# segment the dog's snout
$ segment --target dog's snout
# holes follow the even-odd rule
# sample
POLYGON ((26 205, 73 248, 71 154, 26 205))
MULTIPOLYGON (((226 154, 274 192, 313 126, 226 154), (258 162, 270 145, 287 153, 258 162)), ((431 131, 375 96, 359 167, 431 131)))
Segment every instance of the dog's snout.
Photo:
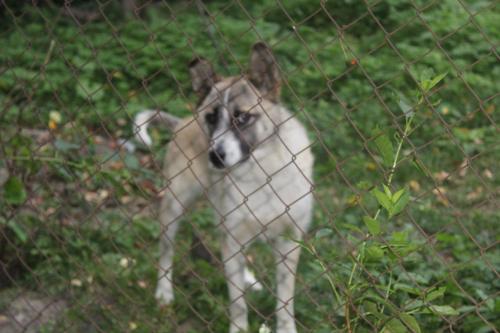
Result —
POLYGON ((222 147, 218 147, 215 149, 209 152, 209 158, 214 167, 219 168, 219 169, 224 168, 225 164, 224 162, 226 155, 224 150, 222 147))

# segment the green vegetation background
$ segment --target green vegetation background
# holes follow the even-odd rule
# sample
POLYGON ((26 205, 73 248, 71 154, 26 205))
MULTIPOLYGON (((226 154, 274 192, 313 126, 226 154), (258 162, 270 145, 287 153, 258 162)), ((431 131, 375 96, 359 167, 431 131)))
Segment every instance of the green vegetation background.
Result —
MULTIPOLYGON (((0 168, 8 170, 11 179, 0 191, 0 263, 0 311, 25 289, 69 301, 68 308, 58 321, 43 328, 48 332, 173 332, 181 326, 187 331, 225 332, 228 325, 226 289, 220 266, 189 255, 194 233, 217 255, 218 247, 211 211, 203 202, 187 219, 179 237, 175 275, 177 301, 170 309, 159 309, 153 301, 158 232, 153 204, 164 183, 159 173, 168 133, 154 130, 155 147, 133 153, 120 149, 123 139, 132 139, 131 119, 142 108, 160 108, 180 116, 188 115, 195 104, 186 65, 195 54, 212 60, 221 74, 243 73, 252 43, 264 39, 274 50, 284 75, 283 103, 299 116, 310 131, 317 162, 315 173, 317 203, 313 227, 308 238, 342 290, 353 269, 357 249, 367 235, 361 216, 378 208, 369 191, 389 175, 373 143, 376 128, 395 140, 402 131, 401 101, 410 104, 421 82, 446 72, 444 81, 429 94, 427 108, 415 115, 414 130, 405 144, 394 182, 396 188, 409 187, 412 200, 403 214, 384 224, 383 241, 406 244, 408 251, 391 259, 388 254, 367 259, 352 294, 344 292, 345 301, 351 302, 357 332, 388 330, 388 322, 401 310, 417 319, 423 332, 494 332, 500 325, 499 271, 500 267, 498 197, 500 180, 496 166, 500 157, 498 121, 500 11, 496 2, 484 0, 402 1, 356 1, 344 0, 320 2, 293 0, 240 2, 210 1, 205 4, 211 18, 201 15, 195 2, 158 2, 141 10, 141 20, 124 14, 118 2, 95 4, 76 2, 71 6, 99 13, 94 21, 76 20, 56 6, 42 5, 35 7, 7 1, 0 10, 0 125, 2 146, 0 168), (388 294, 394 310, 372 300, 384 317, 377 318, 362 294, 378 290, 388 294), (412 312, 412 304, 429 301, 428 293, 438 291, 441 310, 412 312), (34 133, 51 136, 52 144, 42 144, 34 133)), ((300 332, 347 332, 344 304, 338 304, 314 256, 304 252, 299 270, 296 309, 300 332)), ((265 322, 272 326, 273 293, 250 292, 252 332, 265 322)), ((250 249, 259 279, 271 288, 274 284, 270 250, 261 244, 250 249)), ((411 324, 405 327, 393 328, 393 332, 409 331, 411 324)))

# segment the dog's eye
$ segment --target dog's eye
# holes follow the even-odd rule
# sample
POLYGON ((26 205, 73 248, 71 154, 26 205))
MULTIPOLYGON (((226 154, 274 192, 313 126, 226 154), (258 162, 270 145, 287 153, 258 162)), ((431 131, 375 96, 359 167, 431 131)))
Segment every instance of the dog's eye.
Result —
POLYGON ((215 125, 217 121, 218 115, 218 109, 215 109, 214 111, 205 115, 205 119, 207 123, 207 124, 211 125, 215 125))
POLYGON ((247 124, 250 120, 252 117, 252 115, 248 112, 243 112, 239 110, 235 110, 233 114, 234 121, 237 126, 241 126, 247 124))

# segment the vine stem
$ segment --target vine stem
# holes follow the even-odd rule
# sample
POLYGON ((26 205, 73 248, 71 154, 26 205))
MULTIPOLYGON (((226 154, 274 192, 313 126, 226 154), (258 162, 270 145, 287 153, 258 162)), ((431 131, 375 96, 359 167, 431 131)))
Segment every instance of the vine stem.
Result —
POLYGON ((315 248, 311 245, 310 248, 305 247, 308 251, 316 257, 316 260, 320 265, 324 272, 326 272, 327 279, 332 290, 338 302, 341 303, 341 300, 340 295, 336 289, 335 285, 328 272, 327 268, 323 262, 319 257, 317 252, 315 248))
POLYGON ((403 135, 398 144, 398 145, 393 163, 391 167, 390 173, 388 179, 387 186, 390 186, 392 182, 394 174, 395 174, 395 170, 404 141, 406 139, 411 128, 411 124, 414 116, 410 116, 406 121, 404 130, 403 135))
MULTIPOLYGON (((307 246, 299 242, 298 241, 299 246, 303 247, 306 250, 312 255, 315 257, 315 261, 320 265, 327 278, 329 285, 336 298, 338 303, 341 304, 342 302, 339 292, 338 292, 326 266, 323 261, 324 260, 321 260, 315 248, 312 244, 309 246, 307 246)), ((349 333, 352 333, 352 330, 350 328, 350 323, 348 307, 348 303, 347 301, 345 307, 344 311, 346 315, 346 318, 348 330, 349 333)))
MULTIPOLYGON (((390 290, 392 283, 392 270, 390 273, 388 286, 387 287, 386 294, 384 298, 384 299, 386 303, 389 297, 390 291, 390 290)), ((381 311, 382 314, 385 308, 385 302, 382 306, 381 311)))
MULTIPOLYGON (((400 138, 391 168, 389 176, 387 182, 387 186, 391 186, 393 178, 399 158, 404 141, 406 139, 411 128, 411 124, 414 116, 412 115, 406 119, 405 126, 402 137, 400 138)), ((356 261, 354 264, 349 278, 348 289, 351 285, 353 278, 358 266, 358 262, 361 260, 361 256, 364 250, 366 244, 366 240, 362 244, 362 250, 356 257, 356 261)), ((381 208, 379 208, 374 216, 374 220, 377 220, 381 211, 381 208)))

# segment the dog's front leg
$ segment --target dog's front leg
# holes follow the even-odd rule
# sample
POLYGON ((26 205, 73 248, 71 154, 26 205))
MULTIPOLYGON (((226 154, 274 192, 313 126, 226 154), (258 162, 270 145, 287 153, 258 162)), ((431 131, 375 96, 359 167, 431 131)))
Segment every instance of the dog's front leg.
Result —
POLYGON ((247 307, 244 296, 245 292, 245 280, 244 276, 245 264, 245 258, 241 246, 236 240, 232 239, 232 235, 227 235, 222 247, 222 255, 224 264, 226 280, 228 284, 229 298, 230 303, 229 307, 230 317, 230 333, 246 332, 248 328, 247 307))
POLYGON ((167 192, 162 199, 160 210, 161 233, 160 238, 160 258, 158 270, 158 281, 155 296, 159 303, 163 305, 169 304, 173 301, 174 297, 172 282, 172 272, 174 249, 174 240, 178 229, 179 223, 184 211, 183 207, 180 202, 176 199, 174 195, 167 190, 167 192))
POLYGON ((276 272, 277 294, 276 314, 277 318, 277 333, 297 333, 295 322, 294 313, 294 300, 295 278, 297 266, 300 254, 300 246, 293 241, 282 239, 276 240, 275 249, 275 255, 277 268, 276 272))

